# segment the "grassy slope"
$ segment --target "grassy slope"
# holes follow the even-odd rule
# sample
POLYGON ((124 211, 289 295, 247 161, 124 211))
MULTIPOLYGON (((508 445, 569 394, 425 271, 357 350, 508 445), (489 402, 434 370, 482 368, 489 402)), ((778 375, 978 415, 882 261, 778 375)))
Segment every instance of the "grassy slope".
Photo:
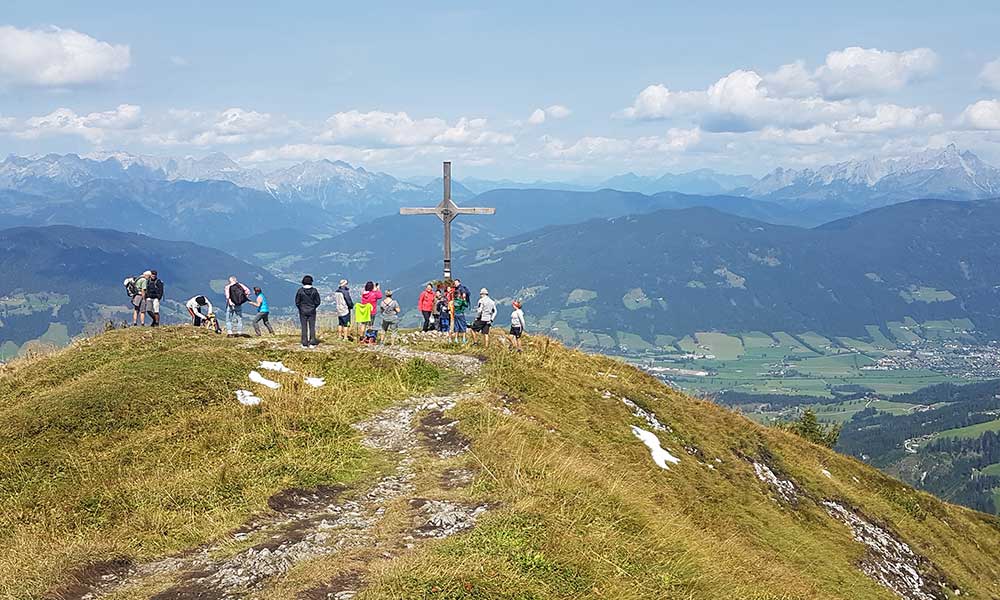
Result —
POLYGON ((189 328, 162 328, 158 331, 132 329, 105 334, 57 354, 0 371, 0 546, 0 597, 23 597, 48 589, 72 565, 119 556, 152 557, 190 547, 237 527, 250 513, 262 510, 268 497, 283 488, 374 478, 377 467, 349 425, 385 405, 428 387, 439 377, 436 370, 419 361, 402 367, 390 360, 357 353, 278 356, 238 348, 236 341, 189 328), (281 358, 291 369, 326 377, 330 384, 318 391, 299 382, 268 395, 277 400, 251 410, 238 405, 233 395, 235 389, 253 389, 246 375, 261 359, 281 358))
MULTIPOLYGON (((821 598, 894 599, 855 567, 865 549, 809 499, 792 508, 775 502, 742 456, 763 457, 816 498, 838 498, 891 527, 916 549, 936 563, 969 598, 1000 598, 1000 521, 912 490, 862 464, 784 433, 759 427, 731 412, 670 390, 651 377, 618 362, 534 339, 528 352, 517 357, 494 351, 475 387, 484 394, 452 411, 473 443, 471 453, 451 460, 480 470, 475 485, 457 494, 501 503, 471 533, 427 545, 371 567, 366 598, 821 598), (658 415, 673 430, 658 437, 682 461, 668 472, 656 467, 628 425, 642 425, 615 396, 627 396, 658 415), (504 399, 512 415, 497 410, 504 399)), ((328 354, 296 353, 268 356, 236 348, 234 341, 174 328, 156 333, 129 331, 102 336, 53 357, 18 366, 0 375, 0 461, 0 592, 45 590, 71 565, 122 554, 145 558, 192 546, 233 527, 285 486, 373 479, 380 462, 360 447, 348 424, 396 399, 434 385, 442 376, 421 361, 399 364, 346 350, 328 354), (244 386, 247 370, 260 358, 282 358, 292 369, 328 376, 326 389, 282 389, 280 400, 249 411, 236 405, 231 390, 244 386), (154 394, 133 393, 144 381, 154 394)), ((263 595, 267 598, 291 598, 359 557, 334 555, 296 568, 263 595)))
POLYGON ((806 501, 794 510, 777 504, 738 455, 773 455, 772 463, 818 498, 837 498, 890 525, 915 548, 939 565, 966 594, 979 598, 1000 598, 1000 521, 917 492, 863 464, 779 431, 756 426, 734 413, 672 391, 645 374, 605 358, 574 353, 554 347, 522 357, 495 356, 488 368, 488 390, 514 400, 515 417, 502 416, 485 404, 467 405, 460 413, 486 475, 478 485, 482 496, 502 499, 506 511, 485 522, 470 535, 448 541, 390 566, 375 585, 376 597, 603 598, 895 598, 859 572, 856 565, 863 552, 843 526, 829 518, 816 504, 806 501), (654 411, 674 432, 658 436, 683 461, 665 472, 653 464, 646 449, 629 433, 629 425, 643 425, 618 400, 602 398, 604 389, 628 397, 654 411), (683 449, 697 446, 705 462, 724 461, 711 471, 683 449), (820 474, 825 467, 834 478, 820 474))

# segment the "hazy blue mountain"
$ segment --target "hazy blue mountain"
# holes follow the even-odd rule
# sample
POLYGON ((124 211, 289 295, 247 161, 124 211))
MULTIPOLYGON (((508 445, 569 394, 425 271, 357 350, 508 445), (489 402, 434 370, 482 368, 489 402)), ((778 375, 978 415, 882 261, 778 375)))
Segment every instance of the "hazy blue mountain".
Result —
POLYGON ((133 231, 167 239, 195 240, 221 248, 231 241, 278 228, 308 225, 322 231, 344 230, 350 226, 344 218, 303 203, 280 203, 267 193, 237 186, 226 181, 179 181, 132 179, 93 179, 74 187, 54 188, 44 195, 7 191, 0 192, 0 226, 65 224, 83 227, 109 227, 125 231, 133 231))
POLYGON ((132 233, 58 225, 46 227, 20 227, 0 230, 0 341, 19 345, 43 335, 55 326, 69 336, 79 334, 88 323, 101 323, 112 317, 119 322, 126 316, 128 299, 122 285, 123 278, 156 268, 165 284, 164 322, 176 321, 186 312, 181 305, 194 295, 206 293, 214 303, 223 302, 220 283, 233 273, 248 285, 259 285, 268 292, 270 304, 279 309, 293 304, 295 286, 270 274, 265 270, 218 250, 188 242, 166 241, 132 233))
POLYGON ((711 169, 699 169, 677 174, 667 173, 661 176, 642 176, 630 173, 613 177, 604 182, 599 186, 624 191, 633 191, 649 194, 670 191, 691 194, 715 195, 724 194, 753 185, 757 180, 751 175, 732 175, 718 172, 711 169))
MULTIPOLYGON (((1000 334, 1000 318, 994 310, 1000 300, 1000 203, 993 201, 958 202, 923 200, 886 207, 812 229, 775 225, 706 208, 661 211, 552 227, 505 239, 485 248, 458 254, 455 268, 473 286, 487 285, 499 297, 527 297, 526 309, 533 315, 560 315, 574 326, 602 332, 629 331, 650 340, 657 334, 680 334, 698 331, 816 331, 825 335, 865 336, 865 324, 881 324, 910 317, 919 321, 970 318, 978 331, 994 336, 1000 334)), ((425 263, 398 277, 411 291, 437 270, 433 263, 425 263)))

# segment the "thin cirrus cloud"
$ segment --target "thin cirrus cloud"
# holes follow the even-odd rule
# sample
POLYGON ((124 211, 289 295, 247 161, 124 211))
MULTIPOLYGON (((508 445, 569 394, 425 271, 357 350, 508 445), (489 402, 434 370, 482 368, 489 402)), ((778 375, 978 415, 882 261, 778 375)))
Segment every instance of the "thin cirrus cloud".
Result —
POLYGON ((0 82, 10 85, 57 87, 96 83, 115 78, 127 70, 131 64, 130 46, 101 41, 78 31, 53 27, 42 29, 21 29, 11 26, 0 26, 0 82))

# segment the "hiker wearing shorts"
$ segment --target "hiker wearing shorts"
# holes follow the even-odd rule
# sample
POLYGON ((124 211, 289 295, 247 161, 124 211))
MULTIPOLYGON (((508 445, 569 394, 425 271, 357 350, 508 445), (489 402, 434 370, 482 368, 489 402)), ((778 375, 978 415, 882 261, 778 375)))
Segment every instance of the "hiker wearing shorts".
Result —
POLYGON ((489 292, 486 288, 482 288, 480 292, 480 299, 477 305, 477 317, 471 327, 473 334, 473 343, 477 341, 479 335, 483 335, 485 339, 484 346, 488 349, 490 341, 490 332, 491 326, 496 317, 497 311, 496 303, 489 296, 489 292))
POLYGON ((163 281, 159 279, 156 270, 152 270, 147 280, 145 299, 145 312, 148 313, 151 319, 151 327, 157 327, 160 323, 160 303, 164 295, 164 286, 163 281))
POLYGON ((334 293, 334 301, 338 318, 338 330, 340 337, 343 341, 348 341, 351 321, 351 314, 354 304, 350 294, 349 283, 347 279, 343 279, 339 281, 339 286, 334 293))

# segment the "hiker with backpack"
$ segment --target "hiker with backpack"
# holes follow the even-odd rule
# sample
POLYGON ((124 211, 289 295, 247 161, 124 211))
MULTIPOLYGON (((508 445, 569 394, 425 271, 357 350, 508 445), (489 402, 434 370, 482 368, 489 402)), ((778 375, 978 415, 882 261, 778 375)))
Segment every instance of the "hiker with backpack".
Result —
POLYGON ((142 303, 143 297, 139 290, 137 282, 140 277, 127 277, 123 282, 133 314, 133 319, 132 326, 137 326, 139 321, 139 317, 142 307, 142 303))
POLYGON ((298 309, 301 329, 301 348, 315 348, 319 343, 316 333, 316 316, 317 310, 321 303, 320 293, 313 286, 313 276, 307 275, 302 278, 302 286, 298 290, 295 297, 295 305, 298 309))
POLYGON ((482 288, 480 292, 480 299, 477 305, 477 317, 471 326, 473 333, 473 342, 476 343, 479 333, 485 337, 485 347, 489 349, 490 335, 489 335, 492 324, 496 317, 497 313, 496 303, 490 298, 488 288, 482 288))
POLYGON ((269 323, 269 308, 267 300, 260 287, 253 287, 256 300, 251 300, 250 303, 257 307, 258 311, 252 323, 256 335, 259 337, 261 334, 258 324, 262 322, 270 334, 274 336, 274 331, 269 323))
POLYGON ((382 313, 382 330, 385 335, 385 341, 391 345, 391 341, 395 340, 395 337, 398 332, 399 317, 401 310, 399 303, 393 299, 393 290, 387 290, 384 298, 381 303, 382 313))
POLYGON ((341 340, 345 341, 349 341, 349 336, 351 320, 351 314, 354 304, 350 294, 349 283, 347 279, 343 279, 339 281, 339 286, 333 295, 338 319, 338 330, 341 340))
POLYGON ((152 270, 147 280, 147 284, 145 298, 145 310, 149 315, 151 319, 151 327, 157 327, 160 323, 160 303, 164 295, 164 286, 163 281, 158 278, 157 270, 152 270))
POLYGON ((234 275, 229 277, 229 282, 223 291, 227 302, 226 323, 227 337, 243 336, 243 328, 242 305, 246 303, 250 297, 250 292, 249 288, 238 281, 237 277, 234 275), (237 330, 234 335, 234 328, 237 330))
POLYGON ((435 313, 437 316, 437 331, 449 334, 451 325, 449 302, 448 295, 440 290, 436 295, 437 301, 435 309, 435 313))
POLYGON ((128 279, 125 280, 126 291, 131 295, 131 302, 133 309, 133 326, 144 326, 145 322, 145 303, 147 284, 147 278, 152 272, 146 271, 141 275, 131 279, 131 286, 128 279))

